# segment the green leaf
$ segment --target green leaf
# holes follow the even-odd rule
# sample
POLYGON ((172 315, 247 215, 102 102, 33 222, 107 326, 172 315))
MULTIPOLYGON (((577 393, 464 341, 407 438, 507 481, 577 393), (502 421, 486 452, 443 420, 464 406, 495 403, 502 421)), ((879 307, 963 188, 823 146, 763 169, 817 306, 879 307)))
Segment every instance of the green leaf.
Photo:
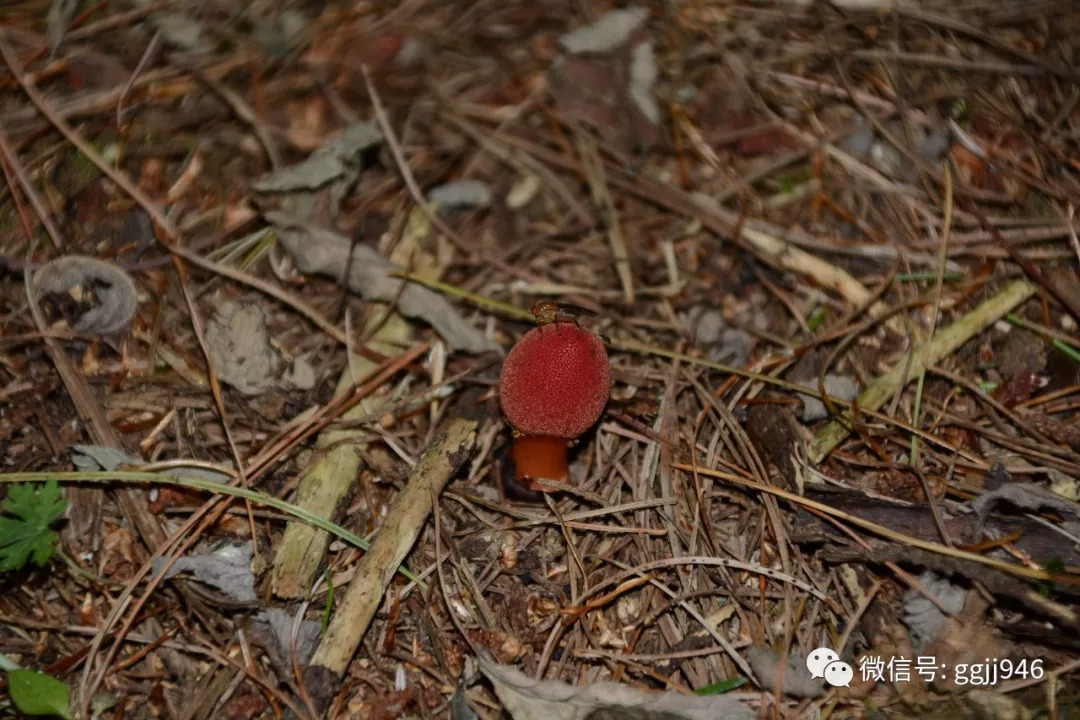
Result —
POLYGON ((55 677, 27 669, 21 669, 7 673, 9 693, 16 707, 22 712, 28 715, 40 715, 55 716, 69 720, 73 717, 70 708, 70 690, 64 683, 55 677))
POLYGON ((1080 362, 1080 353, 1075 349, 1066 343, 1059 339, 1055 338, 1053 341, 1053 345, 1076 362, 1080 362))
POLYGON ((51 480, 40 486, 40 492, 34 492, 37 486, 28 484, 12 485, 0 507, 8 515, 0 515, 0 571, 20 570, 31 559, 37 566, 44 566, 54 554, 58 537, 57 533, 50 529, 50 525, 63 515, 67 505, 55 480, 51 480))
POLYGON ((811 332, 817 329, 826 318, 828 315, 828 308, 821 306, 815 309, 809 318, 807 326, 811 332))
POLYGON ((965 122, 968 118, 968 107, 964 98, 956 98, 953 102, 951 108, 951 114, 954 120, 958 122, 965 122))
POLYGON ((745 677, 737 676, 727 680, 714 683, 695 690, 695 694, 701 696, 716 695, 729 692, 747 684, 750 681, 745 677))

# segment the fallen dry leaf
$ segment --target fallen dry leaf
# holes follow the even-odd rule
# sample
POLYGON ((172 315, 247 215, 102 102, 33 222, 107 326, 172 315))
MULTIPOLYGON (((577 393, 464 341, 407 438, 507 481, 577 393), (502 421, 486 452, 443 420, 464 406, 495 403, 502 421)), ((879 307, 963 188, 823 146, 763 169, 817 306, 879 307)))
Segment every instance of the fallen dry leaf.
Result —
MULTIPOLYGON (((168 579, 180 574, 190 574, 198 581, 216 588, 232 599, 241 602, 254 602, 258 599, 255 590, 255 579, 251 567, 253 552, 251 543, 240 543, 224 542, 209 554, 179 557, 165 572, 164 578, 168 579)), ((154 573, 160 573, 168 561, 166 557, 154 557, 153 562, 154 573)))
POLYGON ((257 395, 268 391, 277 385, 285 361, 271 344, 264 311, 258 304, 249 302, 240 303, 229 301, 219 306, 206 325, 205 336, 215 371, 222 382, 227 383, 246 395, 257 395))
POLYGON ((599 716, 640 720, 715 720, 721 718, 736 720, 751 720, 756 714, 749 707, 734 699, 722 696, 689 696, 673 692, 651 693, 620 684, 599 682, 577 687, 556 681, 538 681, 509 666, 499 665, 484 659, 478 659, 480 669, 492 684, 497 695, 514 720, 585 720, 599 716))
POLYGON ((593 24, 578 28, 560 37, 557 44, 565 52, 552 62, 549 84, 560 111, 598 130, 614 146, 625 154, 649 147, 658 141, 660 114, 653 92, 658 73, 651 44, 644 28, 650 12, 644 7, 627 7, 610 11, 593 24))
POLYGON ((782 681, 782 692, 790 697, 809 698, 819 697, 826 692, 825 680, 821 678, 814 678, 808 670, 806 657, 789 654, 781 680, 780 665, 781 659, 777 653, 770 648, 754 645, 745 650, 746 658, 763 688, 772 693, 782 681))
POLYGON ((354 245, 346 236, 297 221, 286 214, 274 211, 266 214, 267 219, 278 225, 280 242, 292 256, 301 272, 322 274, 340 281, 343 268, 349 267, 348 287, 370 301, 396 302, 396 310, 406 316, 421 319, 430 324, 451 349, 472 353, 478 353, 496 350, 498 346, 477 329, 465 321, 454 307, 442 296, 428 289, 391 275, 400 269, 373 249, 361 244, 354 245))

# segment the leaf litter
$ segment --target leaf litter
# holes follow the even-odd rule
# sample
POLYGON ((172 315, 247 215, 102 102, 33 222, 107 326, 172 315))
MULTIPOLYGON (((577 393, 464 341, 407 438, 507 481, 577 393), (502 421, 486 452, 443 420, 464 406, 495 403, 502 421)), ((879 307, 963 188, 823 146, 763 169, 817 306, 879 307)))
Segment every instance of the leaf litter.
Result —
POLYGON ((0 462, 4 470, 111 472, 135 466, 251 487, 373 540, 371 554, 261 505, 195 492, 4 483, 0 538, 3 569, 4 669, 46 670, 57 716, 308 717, 639 717, 654 720, 708 716, 887 717, 1068 717, 1080 660, 1077 640, 1078 322, 1076 10, 1063 4, 704 3, 477 3, 345 7, 272 2, 246 8, 14 2, 4 22, 0 130, 0 462), (513 460, 495 392, 501 355, 535 323, 527 309, 547 300, 586 309, 572 320, 603 337, 613 364, 613 399, 597 426, 568 451, 573 485, 545 502, 520 502, 504 493, 513 460), (850 687, 808 678, 807 655, 824 646, 853 668, 850 687), (920 658, 949 673, 902 675, 920 658), (286 585, 277 574, 284 556, 296 560, 286 585))

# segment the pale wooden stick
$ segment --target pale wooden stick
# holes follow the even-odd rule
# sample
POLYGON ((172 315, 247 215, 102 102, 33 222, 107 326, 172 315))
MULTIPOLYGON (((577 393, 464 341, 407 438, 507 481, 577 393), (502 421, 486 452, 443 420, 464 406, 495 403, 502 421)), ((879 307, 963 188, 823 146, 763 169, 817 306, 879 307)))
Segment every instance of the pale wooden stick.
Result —
MULTIPOLYGON (((859 395, 857 404, 860 409, 877 410, 907 380, 913 379, 929 365, 935 365, 958 348, 965 342, 984 330, 1036 292, 1037 286, 1021 279, 1011 284, 998 294, 985 301, 959 320, 935 335, 926 346, 920 346, 896 363, 889 372, 879 377, 859 395), (906 357, 910 357, 910 372, 906 372, 906 357)), ((832 421, 817 433, 810 447, 809 458, 814 463, 820 463, 850 432, 850 410, 842 417, 832 421)))
POLYGON ((306 675, 306 684, 317 705, 325 706, 337 690, 339 681, 371 623, 397 568, 411 549, 431 513, 434 501, 457 470, 466 461, 475 442, 477 422, 456 417, 449 422, 422 457, 388 513, 369 550, 360 561, 353 581, 313 657, 306 675))

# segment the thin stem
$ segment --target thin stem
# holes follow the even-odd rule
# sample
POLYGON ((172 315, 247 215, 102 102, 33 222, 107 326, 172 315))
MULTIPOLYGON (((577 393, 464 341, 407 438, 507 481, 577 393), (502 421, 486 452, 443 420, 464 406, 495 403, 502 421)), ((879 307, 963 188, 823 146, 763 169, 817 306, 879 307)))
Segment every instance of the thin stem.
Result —
MULTIPOLYGON (((43 482, 52 479, 59 482, 98 483, 123 482, 127 483, 175 485, 212 493, 228 495, 242 498, 280 510, 339 537, 364 550, 369 550, 370 544, 360 536, 329 520, 291 503, 263 493, 245 488, 222 484, 194 477, 185 477, 166 474, 132 471, 98 471, 94 472, 31 472, 0 474, 0 483, 43 482)), ((404 567, 399 567, 398 571, 422 589, 426 589, 425 583, 417 576, 404 567)))

